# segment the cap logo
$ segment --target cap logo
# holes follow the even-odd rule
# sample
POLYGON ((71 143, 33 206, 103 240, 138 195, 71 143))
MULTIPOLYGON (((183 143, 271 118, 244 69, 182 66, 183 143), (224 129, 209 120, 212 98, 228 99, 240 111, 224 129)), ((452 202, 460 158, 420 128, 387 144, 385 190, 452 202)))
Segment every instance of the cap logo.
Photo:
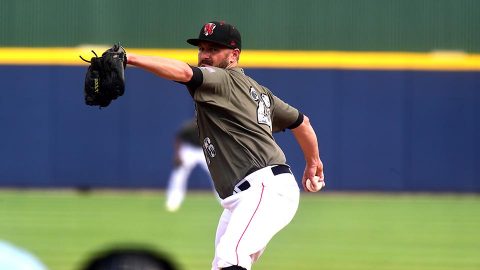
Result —
POLYGON ((204 25, 203 32, 205 36, 207 36, 212 35, 214 30, 216 27, 217 26, 213 23, 208 23, 204 25))

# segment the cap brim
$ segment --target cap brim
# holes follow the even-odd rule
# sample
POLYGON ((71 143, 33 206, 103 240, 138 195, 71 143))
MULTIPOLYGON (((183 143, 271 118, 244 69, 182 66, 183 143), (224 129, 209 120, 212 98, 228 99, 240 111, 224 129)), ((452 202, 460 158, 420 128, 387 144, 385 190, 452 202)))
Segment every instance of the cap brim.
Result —
POLYGON ((188 43, 194 46, 198 46, 198 45, 200 41, 199 39, 188 39, 187 42, 188 43))

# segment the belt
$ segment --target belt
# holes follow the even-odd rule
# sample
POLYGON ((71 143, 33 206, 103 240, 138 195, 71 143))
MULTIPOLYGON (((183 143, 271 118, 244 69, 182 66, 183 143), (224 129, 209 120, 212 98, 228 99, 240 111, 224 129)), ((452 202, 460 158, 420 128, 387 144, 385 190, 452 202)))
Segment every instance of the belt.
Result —
POLYGON ((292 173, 289 166, 285 165, 278 165, 271 167, 272 172, 275 176, 280 174, 287 173, 292 174, 292 173))
MULTIPOLYGON (((285 173, 293 174, 292 173, 289 166, 285 165, 276 165, 271 167, 271 170, 274 176, 285 173)), ((251 186, 249 182, 246 180, 237 184, 234 190, 245 191, 246 190, 251 186)), ((235 191, 233 192, 236 193, 235 191)))

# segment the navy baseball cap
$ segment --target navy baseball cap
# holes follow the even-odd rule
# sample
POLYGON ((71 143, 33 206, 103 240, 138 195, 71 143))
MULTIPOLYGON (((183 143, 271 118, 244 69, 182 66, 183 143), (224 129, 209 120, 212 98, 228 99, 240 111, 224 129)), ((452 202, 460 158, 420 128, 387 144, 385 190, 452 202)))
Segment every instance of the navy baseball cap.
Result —
POLYGON ((204 41, 210 42, 227 47, 233 49, 237 49, 241 50, 241 39, 240 32, 232 25, 228 24, 224 22, 213 21, 205 24, 201 29, 198 38, 190 39, 187 40, 188 43, 195 46, 198 46, 199 42, 204 41))

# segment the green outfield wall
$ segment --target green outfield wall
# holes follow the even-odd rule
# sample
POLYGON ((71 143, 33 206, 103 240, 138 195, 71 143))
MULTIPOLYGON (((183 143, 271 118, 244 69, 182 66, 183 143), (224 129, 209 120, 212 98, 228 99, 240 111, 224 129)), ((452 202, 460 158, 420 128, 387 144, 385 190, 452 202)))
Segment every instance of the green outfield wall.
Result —
POLYGON ((236 24, 243 34, 244 48, 254 50, 324 50, 347 51, 392 51, 425 52, 436 50, 458 50, 473 53, 480 53, 480 1, 474 0, 283 0, 272 1, 258 0, 234 1, 220 1, 206 0, 202 1, 104 0, 67 1, 59 0, 1 0, 0 5, 0 47, 71 47, 83 44, 110 44, 115 41, 122 41, 127 47, 146 48, 186 48, 185 39, 197 34, 202 24, 212 19, 223 20, 236 24))

